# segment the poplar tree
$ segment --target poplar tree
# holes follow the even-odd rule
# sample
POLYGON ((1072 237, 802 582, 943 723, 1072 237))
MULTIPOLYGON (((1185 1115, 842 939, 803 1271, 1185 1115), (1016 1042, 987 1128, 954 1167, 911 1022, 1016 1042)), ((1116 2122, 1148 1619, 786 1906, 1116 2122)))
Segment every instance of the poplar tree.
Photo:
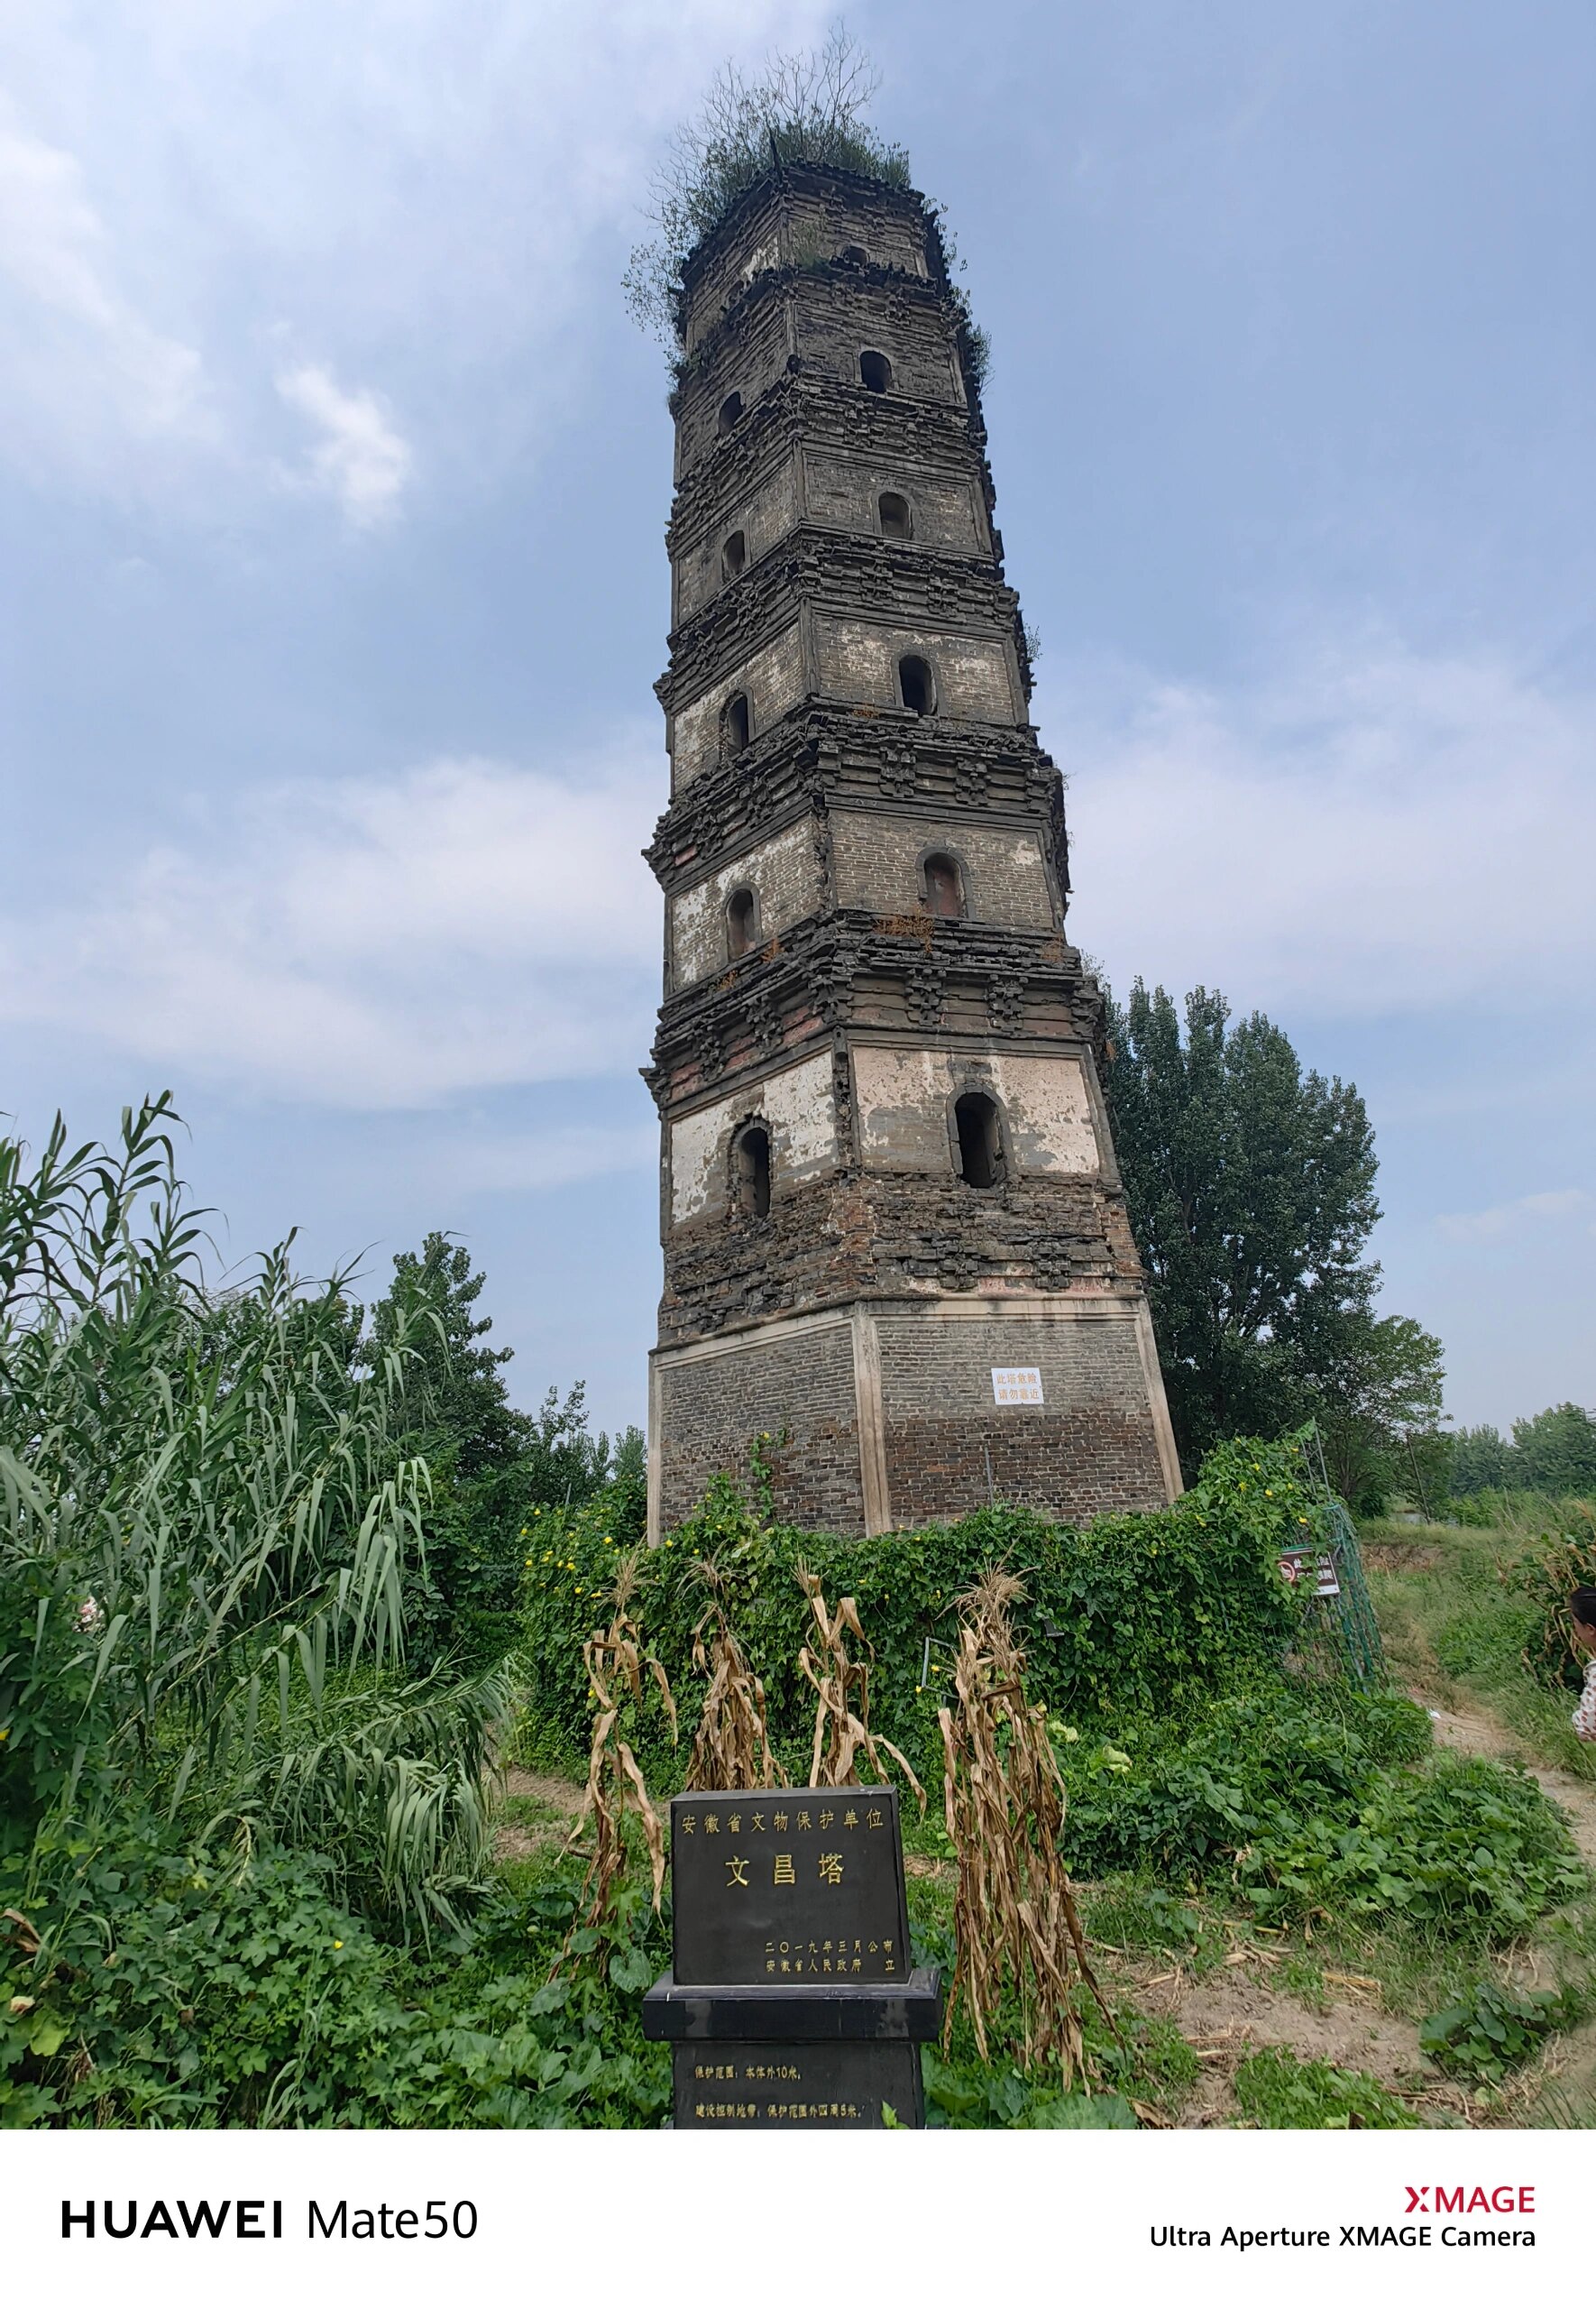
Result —
POLYGON ((1188 1473, 1214 1444, 1237 1433, 1275 1434, 1317 1418, 1341 1487, 1367 1500, 1401 1482, 1408 1439, 1433 1433, 1441 1416, 1440 1343, 1408 1318, 1375 1316, 1380 1266, 1366 1253, 1379 1215, 1373 1130, 1356 1087, 1303 1067, 1287 1035, 1259 1012, 1234 1024, 1224 995, 1199 986, 1184 998, 1184 1022, 1167 990, 1136 982, 1124 1009, 1109 997, 1110 1057, 1106 1084, 1133 1228, 1147 1270, 1151 1307, 1178 1447, 1188 1473))

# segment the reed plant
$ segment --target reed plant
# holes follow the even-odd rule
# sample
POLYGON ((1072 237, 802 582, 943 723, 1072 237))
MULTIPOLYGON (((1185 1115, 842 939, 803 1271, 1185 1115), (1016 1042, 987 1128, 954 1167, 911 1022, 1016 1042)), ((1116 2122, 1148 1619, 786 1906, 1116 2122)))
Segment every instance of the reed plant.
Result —
POLYGON ((0 1805, 13 1853, 28 1851, 47 1821, 99 1824, 151 1808, 193 1833, 301 1845, 329 1856, 340 1892, 426 1934, 482 1870, 488 1829, 483 1775, 510 1691, 507 1670, 463 1679, 444 1668, 417 1676, 407 1666, 407 1587, 423 1578, 427 1464, 402 1452, 399 1397, 414 1344, 402 1320, 368 1366, 348 1271, 309 1283, 294 1274, 289 1237, 241 1280, 208 1276, 204 1222, 177 1170, 178 1117, 167 1094, 124 1111, 115 1143, 71 1145, 60 1118, 36 1158, 19 1139, 0 1139, 0 1805))

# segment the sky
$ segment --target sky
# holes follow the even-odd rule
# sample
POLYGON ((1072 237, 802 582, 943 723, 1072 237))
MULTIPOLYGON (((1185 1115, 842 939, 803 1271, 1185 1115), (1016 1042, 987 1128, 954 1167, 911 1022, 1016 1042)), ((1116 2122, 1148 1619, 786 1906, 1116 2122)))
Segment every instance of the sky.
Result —
MULTIPOLYGON (((0 22, 0 1105, 36 1141, 57 1108, 87 1137, 147 1090, 170 1087, 188 1127, 183 1165, 230 1260, 298 1229, 307 1273, 357 1256, 375 1296, 396 1254, 440 1227, 470 1245, 518 1401, 582 1378, 598 1424, 640 1421, 659 1279, 656 1118, 641 1081, 659 991, 660 897, 639 857, 667 793, 655 678, 665 663, 671 435, 663 353, 628 322, 619 283, 667 141, 719 64, 821 39, 833 11, 796 0, 10 0, 0 22)), ((873 0, 847 17, 883 75, 873 115, 947 212, 994 354, 986 407, 1008 572, 1043 643, 1033 714, 1068 782, 1076 937, 1114 982, 1218 987, 1365 1095, 1380 1156, 1382 1303, 1442 1337, 1454 1418, 1502 1424, 1559 1399, 1596 1400, 1596 909, 1592 184, 1596 23, 1583 0, 873 0)))

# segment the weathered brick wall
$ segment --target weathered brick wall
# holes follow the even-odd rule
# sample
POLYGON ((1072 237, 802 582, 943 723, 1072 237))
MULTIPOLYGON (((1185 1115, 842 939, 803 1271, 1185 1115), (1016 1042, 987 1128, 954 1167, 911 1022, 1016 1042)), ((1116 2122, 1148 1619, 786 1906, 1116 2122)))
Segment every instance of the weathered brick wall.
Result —
POLYGON ((924 276, 927 267, 926 226, 920 198, 914 194, 882 200, 832 185, 823 191, 795 185, 790 193, 787 210, 790 245, 800 262, 839 255, 848 248, 862 248, 869 265, 924 276))
MULTIPOLYGON (((673 632, 671 669, 659 692, 667 712, 679 711, 726 671, 728 661, 745 658, 790 622, 794 597, 811 603, 821 616, 850 627, 862 619, 870 625, 922 629, 955 652, 966 639, 982 648, 995 645, 1013 665, 1015 696, 1023 694, 1015 624, 1018 598, 977 562, 925 552, 913 544, 834 532, 826 538, 823 557, 812 538, 784 539, 737 579, 721 587, 673 632)), ((1015 717, 1005 709, 999 718, 1011 722, 1015 717)), ((839 695, 857 704, 848 689, 839 695)))
POLYGON ((728 698, 738 689, 748 695, 753 729, 759 731, 785 713, 803 695, 803 650, 796 621, 674 715, 668 725, 674 788, 679 788, 720 763, 721 752, 720 714, 728 698))
POLYGON ((869 264, 923 278, 928 266, 928 240, 923 206, 919 194, 886 194, 882 188, 819 187, 791 181, 779 186, 773 180, 757 189, 720 232, 702 261, 692 267, 685 343, 690 353, 718 327, 729 308, 743 299, 761 272, 784 264, 810 264, 861 248, 869 264))
POLYGON ((1167 1495, 1133 1317, 974 1320, 878 1316, 888 1478, 893 1520, 899 1528, 955 1517, 986 1501, 988 1457, 995 1495, 1073 1521, 1112 1510, 1146 1510, 1163 1505, 1167 1495), (1034 1366, 1042 1373, 1043 1406, 995 1404, 991 1369, 1012 1366, 1034 1366))
POLYGON ((728 1209, 732 1136, 741 1122, 757 1118, 769 1127, 773 1179, 782 1193, 798 1193, 813 1180, 837 1167, 838 1145, 830 1053, 822 1053, 766 1076, 754 1093, 740 1091, 676 1118, 670 1127, 666 1146, 672 1227, 722 1218, 728 1209))
POLYGON ((682 988, 728 967, 729 960, 726 909, 732 892, 748 888, 756 896, 755 934, 758 943, 774 938, 821 905, 821 879, 812 817, 809 814, 671 899, 671 983, 682 988))
POLYGON ((802 715, 756 734, 746 756, 718 765, 674 798, 658 823, 648 858, 663 885, 672 890, 749 846, 798 807, 945 815, 950 811, 977 813, 976 823, 1000 819, 1040 835, 1059 894, 1068 888, 1068 858, 1059 774, 1028 728, 931 723, 901 709, 870 709, 809 701, 802 715))
MULTIPOLYGON (((755 1104, 733 1099, 685 1122, 704 1121, 703 1160, 692 1174, 703 1198, 666 1226, 659 1338, 665 1345, 711 1335, 753 1316, 775 1316, 847 1303, 852 1297, 992 1292, 1026 1294, 1076 1287, 1140 1289, 1141 1273, 1119 1192, 1098 1179, 1027 1174, 998 1190, 977 1194, 946 1169, 941 1175, 830 1173, 777 1185, 767 1217, 753 1218, 728 1206, 726 1152, 732 1126, 755 1104)), ((686 1175, 684 1153, 674 1169, 677 1182, 686 1175)))
POLYGON ((948 851, 960 861, 967 915, 1046 933, 1059 927, 1059 912, 1043 864, 1041 834, 1035 830, 985 824, 972 815, 934 817, 844 811, 834 812, 831 825, 837 904, 895 915, 912 914, 925 904, 922 862, 928 851, 948 851))
MULTIPOLYGON (((1133 1315, 1123 1309, 967 1317, 932 1302, 922 1308, 875 1307, 891 1522, 899 1530, 957 1519, 997 1495, 1068 1520, 1162 1505, 1166 1494, 1133 1315), (997 1405, 992 1398, 991 1369, 1021 1365, 1041 1370, 1045 1403, 1041 1406, 997 1405)), ((726 1354, 660 1359, 656 1375, 663 1531, 691 1513, 717 1471, 747 1480, 750 1446, 766 1434, 777 1515, 803 1525, 856 1535, 865 1528, 851 1324, 840 1319, 835 1325, 742 1334, 726 1354)))
POLYGON ((911 624, 880 624, 814 614, 815 649, 820 691, 850 702, 900 706, 899 660, 905 655, 919 655, 933 667, 938 715, 988 722, 1017 722, 1025 721, 1025 704, 1004 644, 995 639, 911 624))
POLYGON ((891 363, 893 392, 923 401, 959 404, 965 395, 941 309, 929 291, 885 297, 871 282, 845 276, 800 277, 794 283, 792 301, 797 356, 807 369, 850 386, 858 383, 860 354, 869 350, 885 354, 891 363))
POLYGON ((811 455, 805 458, 803 483, 808 518, 812 522, 862 534, 880 533, 879 499, 884 491, 896 492, 906 500, 910 511, 911 542, 922 549, 975 555, 990 551, 990 536, 977 486, 969 476, 947 477, 898 456, 865 460, 811 455))
POLYGON ((799 479, 796 453, 790 451, 774 469, 759 476, 749 488, 719 509, 713 523, 674 561, 674 622, 680 623, 724 587, 722 565, 724 540, 736 529, 743 533, 748 563, 751 566, 793 529, 798 520, 799 479))
POLYGON ((787 316, 780 295, 768 292, 750 297, 740 327, 710 341, 678 405, 676 446, 678 475, 713 455, 720 440, 719 419, 721 405, 732 391, 739 392, 746 407, 750 407, 786 372, 789 356, 787 316))
MULTIPOLYGON (((950 1111, 957 1096, 968 1090, 983 1090, 1001 1106, 1008 1154, 1016 1171, 1095 1178, 1100 1160, 1087 1087, 1078 1059, 1011 1053, 972 1053, 864 1044, 853 1050, 853 1072, 860 1158, 867 1171, 917 1172, 946 1178, 957 1166, 950 1111)), ((959 1180, 960 1191, 976 1205, 997 1190, 972 1189, 959 1180)))
POLYGON ((764 1432, 775 1439, 786 1430, 787 1442, 773 1454, 775 1502, 778 1516, 810 1528, 858 1533, 863 1527, 851 1327, 846 1320, 830 1327, 808 1328, 795 1337, 750 1335, 736 1352, 660 1366, 656 1375, 662 1520, 666 1531, 693 1509, 714 1475, 724 1470, 747 1482, 750 1445, 764 1432))

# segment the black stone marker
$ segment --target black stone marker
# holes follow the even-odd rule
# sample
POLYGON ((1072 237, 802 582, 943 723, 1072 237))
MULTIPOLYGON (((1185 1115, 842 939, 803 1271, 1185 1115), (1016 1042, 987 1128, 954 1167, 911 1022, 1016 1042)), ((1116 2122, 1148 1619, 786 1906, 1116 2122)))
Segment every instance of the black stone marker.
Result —
POLYGON ((897 1793, 890 1788, 698 1792, 672 1799, 673 1969, 644 1997, 644 2035, 674 2042, 674 2116, 678 2127, 881 2128, 885 2106, 905 2127, 923 2124, 919 2044, 935 2036, 940 2020, 940 1979, 934 1968, 911 1968, 897 1793))

